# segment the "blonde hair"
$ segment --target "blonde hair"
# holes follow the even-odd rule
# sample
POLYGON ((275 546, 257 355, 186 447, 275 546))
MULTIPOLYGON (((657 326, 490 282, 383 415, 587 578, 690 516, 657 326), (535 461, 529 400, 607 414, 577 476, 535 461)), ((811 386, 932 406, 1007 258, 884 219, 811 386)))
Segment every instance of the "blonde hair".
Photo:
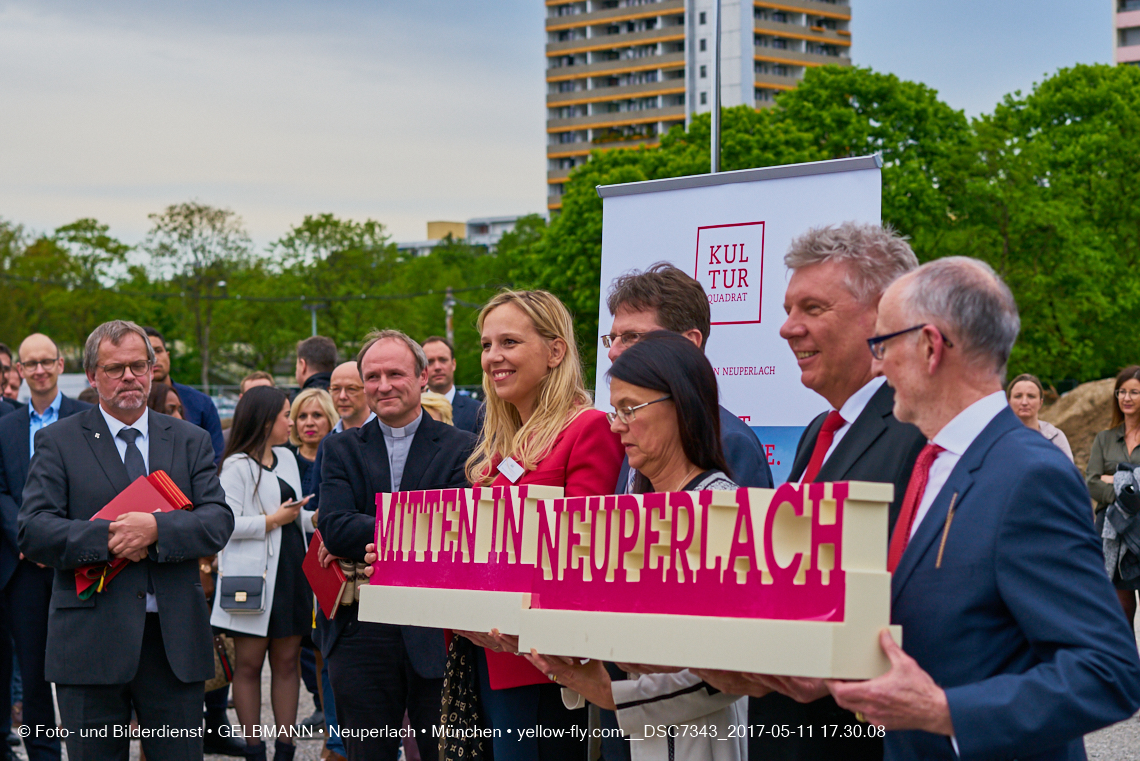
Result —
POLYGON ((299 447, 303 445, 297 433, 296 423, 302 407, 311 400, 315 399, 322 410, 328 418, 331 430, 339 416, 332 398, 326 390, 319 388, 310 388, 301 391, 293 401, 290 410, 290 419, 292 423, 289 439, 294 446, 299 447))
POLYGON ((453 408, 451 404, 444 395, 429 391, 424 391, 421 396, 421 406, 427 411, 434 411, 440 415, 440 421, 448 425, 454 425, 453 416, 453 408))
POLYGON ((520 291, 504 290, 489 301, 480 312, 477 327, 481 335, 486 317, 495 309, 506 304, 513 304, 528 316, 540 337, 548 344, 558 338, 566 344, 566 353, 561 363, 550 370, 539 383, 534 412, 524 426, 516 408, 499 397, 488 374, 483 374, 483 387, 486 398, 485 421, 481 437, 466 466, 467 480, 474 485, 488 485, 495 477, 493 461, 511 456, 526 470, 533 470, 537 463, 548 454, 560 432, 581 412, 592 407, 593 402, 584 385, 582 370, 570 313, 558 298, 546 291, 520 291))

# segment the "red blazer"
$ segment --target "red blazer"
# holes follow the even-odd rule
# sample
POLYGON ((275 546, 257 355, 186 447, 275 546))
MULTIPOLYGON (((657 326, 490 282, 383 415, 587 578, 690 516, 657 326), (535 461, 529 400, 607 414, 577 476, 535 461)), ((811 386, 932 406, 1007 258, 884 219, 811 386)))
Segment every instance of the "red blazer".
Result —
MULTIPOLYGON (((515 484, 534 484, 564 487, 566 497, 605 495, 612 494, 624 456, 624 449, 620 442, 620 437, 612 432, 603 412, 591 408, 577 416, 557 437, 549 454, 531 471, 527 471, 515 484)), ((522 656, 485 650, 490 684, 493 689, 500 689, 546 683, 547 678, 522 656)), ((509 479, 499 473, 492 485, 511 485, 509 479)))

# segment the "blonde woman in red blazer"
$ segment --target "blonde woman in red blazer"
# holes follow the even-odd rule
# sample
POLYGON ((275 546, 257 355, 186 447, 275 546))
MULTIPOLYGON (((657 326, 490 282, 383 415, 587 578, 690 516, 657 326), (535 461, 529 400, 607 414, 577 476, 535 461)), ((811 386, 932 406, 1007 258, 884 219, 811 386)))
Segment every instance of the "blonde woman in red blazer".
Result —
MULTIPOLYGON (((624 453, 618 436, 612 432, 603 412, 595 409, 584 385, 569 312, 557 298, 545 291, 502 292, 485 306, 478 321, 482 344, 483 384, 487 401, 483 436, 467 464, 468 480, 474 485, 538 484, 565 488, 566 497, 612 494, 624 453), (504 471, 522 474, 513 480, 499 469, 507 461, 504 471)), ((464 631, 463 635, 485 648, 476 656, 484 721, 502 733, 494 743, 495 761, 518 759, 581 759, 584 752, 583 733, 556 738, 526 738, 520 741, 518 728, 586 726, 586 711, 565 709, 559 688, 517 652, 516 639, 464 631)))

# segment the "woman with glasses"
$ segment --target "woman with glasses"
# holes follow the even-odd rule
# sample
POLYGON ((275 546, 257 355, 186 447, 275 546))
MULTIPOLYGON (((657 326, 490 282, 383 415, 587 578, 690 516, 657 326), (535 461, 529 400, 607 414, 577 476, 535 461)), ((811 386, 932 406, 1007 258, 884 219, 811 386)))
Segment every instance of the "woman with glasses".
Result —
POLYGON ((185 419, 183 408, 179 394, 173 387, 158 383, 153 383, 147 401, 147 406, 151 409, 181 420, 185 419))
MULTIPOLYGON (((618 357, 610 370, 610 402, 616 411, 609 414, 612 430, 619 435, 632 467, 638 472, 633 484, 633 493, 737 489, 730 477, 721 446, 716 375, 702 351, 681 335, 664 331, 648 333, 618 357)), ((601 662, 530 654, 530 662, 567 689, 599 707, 616 712, 619 727, 634 741, 630 743, 632 759, 711 759, 729 761, 746 757, 746 741, 730 731, 730 726, 747 724, 747 698, 718 692, 686 669, 668 673, 648 673, 645 667, 621 664, 631 678, 614 680, 601 662), (684 725, 697 729, 674 737, 646 736, 647 725, 684 725)))
MULTIPOLYGON (((1100 536, 1104 526, 1105 511, 1116 499, 1112 478, 1120 462, 1140 465, 1140 382, 1140 365, 1133 365, 1122 369, 1115 380, 1112 428, 1098 433, 1092 444, 1086 474, 1090 494, 1095 503, 1096 534, 1100 536)), ((1140 587, 1140 582, 1124 582, 1117 568, 1113 574, 1113 581, 1122 606, 1129 621, 1133 623, 1137 607, 1137 591, 1140 587)))
MULTIPOLYGON (((539 484, 564 488, 566 497, 611 495, 622 460, 621 444, 585 389, 570 312, 554 295, 544 291, 503 291, 482 309, 478 322, 482 343, 483 387, 487 396, 483 433, 467 465, 467 478, 474 486, 539 484)), ((502 734, 493 740, 495 761, 518 759, 581 759, 587 747, 581 731, 571 734, 571 725, 585 729, 586 711, 569 711, 562 703, 560 689, 517 653, 517 638, 474 632, 460 633, 480 647, 473 655, 478 677, 478 696, 487 723, 502 734), (565 729, 564 737, 520 737, 518 731, 539 726, 565 729)), ((448 678, 453 681, 453 666, 461 656, 454 647, 449 655, 448 678)))

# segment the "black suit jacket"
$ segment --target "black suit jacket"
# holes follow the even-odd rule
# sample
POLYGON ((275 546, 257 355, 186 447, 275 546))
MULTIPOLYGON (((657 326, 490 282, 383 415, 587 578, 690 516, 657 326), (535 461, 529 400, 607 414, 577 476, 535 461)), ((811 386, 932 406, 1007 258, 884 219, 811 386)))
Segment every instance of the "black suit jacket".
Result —
POLYGON ((0 398, 0 417, 2 417, 17 410, 19 405, 6 398, 0 398))
MULTIPOLYGON (((30 457, 28 438, 30 427, 30 413, 27 405, 23 405, 12 414, 0 419, 0 528, 0 589, 6 586, 19 562, 19 551, 17 545, 17 515, 22 503, 22 495, 28 472, 30 457)), ((78 412, 92 408, 90 404, 62 396, 58 415, 59 421, 78 412)))
MULTIPOLYGON (((889 510, 888 533, 893 529, 916 458, 927 440, 914 425, 900 423, 893 415, 894 391, 884 383, 872 397, 820 470, 815 482, 862 481, 894 483, 895 496, 889 510)), ((777 761, 829 761, 836 758, 870 761, 883 758, 882 739, 852 739, 841 732, 830 737, 820 737, 818 733, 808 738, 773 738, 754 734, 749 742, 749 756, 777 761)), ((762 698, 749 700, 749 723, 775 725, 853 725, 857 723, 852 713, 840 709, 830 696, 805 705, 777 693, 772 693, 762 698)), ((810 461, 826 412, 811 421, 802 435, 789 477, 790 482, 798 482, 810 461)))
MULTIPOLYGON (((325 546, 334 556, 363 561, 366 545, 375 541, 376 493, 391 491, 391 475, 386 445, 378 419, 361 426, 323 440, 323 457, 318 524, 325 546)), ((424 413, 411 445, 401 480, 400 490, 409 491, 466 487, 465 464, 475 445, 475 435, 436 421, 424 413)), ((401 626, 408 656, 417 673, 426 678, 442 678, 446 656, 442 630, 419 627, 401 626)), ((340 611, 331 623, 318 613, 321 626, 320 646, 323 656, 328 657, 345 627, 356 620, 355 608, 340 611)))
POLYGON ((204 681, 215 674, 209 613, 199 581, 198 558, 219 552, 227 543, 235 522, 218 479, 210 435, 191 424, 149 410, 149 470, 164 470, 191 500, 195 508, 156 514, 158 537, 145 560, 130 564, 101 592, 81 601, 75 590, 74 568, 108 560, 108 521, 89 519, 131 483, 99 407, 95 407, 58 422, 36 433, 36 455, 31 462, 18 519, 18 544, 29 560, 56 568, 49 615, 45 678, 63 684, 112 685, 131 682, 138 668, 146 616, 145 599, 149 574, 155 593, 166 655, 175 676, 185 683, 204 681))
MULTIPOLYGON (((885 382, 875 394, 844 436, 832 454, 824 463, 815 482, 864 481, 893 483, 895 488, 894 501, 890 504, 888 530, 892 531, 899 512, 916 458, 927 440, 915 426, 900 422, 893 417, 894 391, 885 382)), ((806 468, 827 413, 823 413, 811 421, 801 437, 789 478, 789 482, 797 482, 806 468)))
POLYGON ((478 435, 482 426, 484 407, 483 403, 457 391, 454 397, 452 404, 454 427, 478 435))

